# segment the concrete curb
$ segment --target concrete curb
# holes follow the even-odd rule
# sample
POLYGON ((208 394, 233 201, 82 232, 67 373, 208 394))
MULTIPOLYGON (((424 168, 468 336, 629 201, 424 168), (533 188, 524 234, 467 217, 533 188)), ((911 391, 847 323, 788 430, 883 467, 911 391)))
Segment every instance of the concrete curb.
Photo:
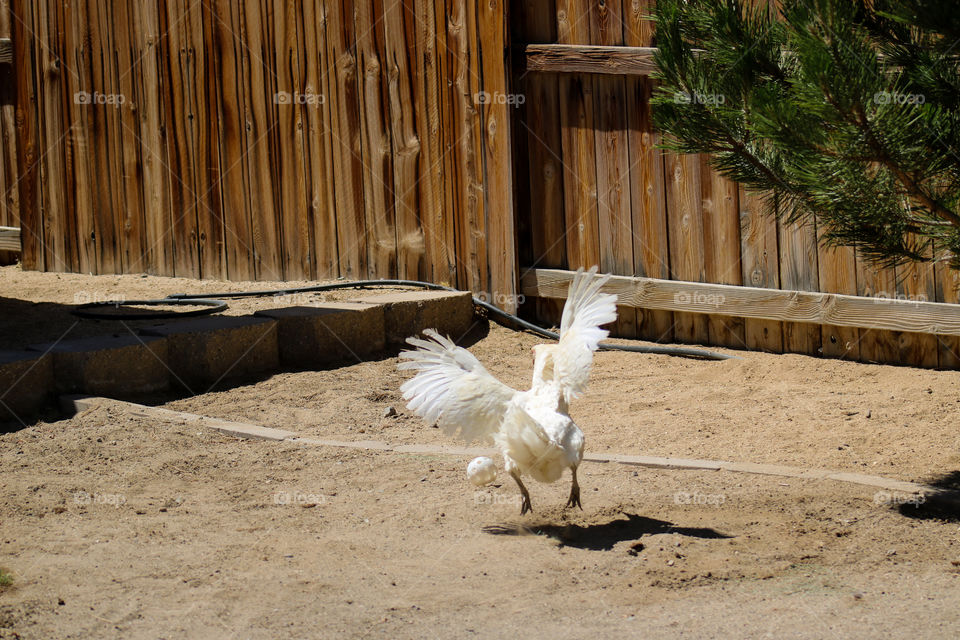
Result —
MULTIPOLYGON (((78 412, 100 406, 114 407, 139 416, 155 418, 181 424, 191 423, 241 438, 282 441, 305 445, 356 449, 399 453, 468 456, 494 456, 498 453, 494 448, 463 447, 423 444, 393 445, 375 440, 349 441, 304 437, 292 432, 250 424, 226 421, 189 413, 174 411, 100 397, 76 396, 61 396, 61 402, 65 409, 78 412)), ((924 502, 960 507, 960 492, 922 484, 863 474, 765 464, 669 458, 620 454, 591 454, 583 457, 585 462, 619 464, 673 470, 704 470, 786 477, 808 480, 830 480, 859 485, 911 496, 922 496, 924 502)))

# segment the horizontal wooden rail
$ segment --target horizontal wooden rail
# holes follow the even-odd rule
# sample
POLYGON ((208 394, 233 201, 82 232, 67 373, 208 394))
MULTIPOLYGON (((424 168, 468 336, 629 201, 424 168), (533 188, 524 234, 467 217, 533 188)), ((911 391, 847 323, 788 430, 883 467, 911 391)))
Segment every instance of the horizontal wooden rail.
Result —
MULTIPOLYGON (((815 292, 795 291, 636 277, 613 276, 603 290, 618 295, 618 304, 622 306, 661 310, 711 314, 760 319, 946 335, 960 335, 960 304, 904 300, 885 297, 867 297, 815 292)), ((522 277, 522 293, 527 297, 566 298, 569 285, 575 275, 572 271, 548 269, 528 269, 522 277)))
POLYGON ((0 226, 0 250, 5 251, 21 252, 20 228, 14 227, 8 227, 0 226))
POLYGON ((649 75, 658 69, 653 56, 657 49, 648 47, 608 46, 556 44, 529 44, 524 49, 525 67, 527 71, 606 74, 641 76, 649 75))

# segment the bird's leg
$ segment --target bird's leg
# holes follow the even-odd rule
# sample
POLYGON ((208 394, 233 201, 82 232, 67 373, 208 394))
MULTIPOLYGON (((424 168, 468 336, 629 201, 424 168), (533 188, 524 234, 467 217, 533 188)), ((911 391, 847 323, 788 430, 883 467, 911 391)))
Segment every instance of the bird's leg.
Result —
POLYGON ((521 515, 523 515, 529 511, 532 511, 531 503, 529 494, 518 473, 514 469, 509 473, 517 483, 522 494, 522 498, 521 515))
POLYGON ((582 511, 582 507, 580 499, 580 488, 577 479, 577 467, 571 467, 572 477, 572 482, 570 496, 564 508, 578 506, 582 511))

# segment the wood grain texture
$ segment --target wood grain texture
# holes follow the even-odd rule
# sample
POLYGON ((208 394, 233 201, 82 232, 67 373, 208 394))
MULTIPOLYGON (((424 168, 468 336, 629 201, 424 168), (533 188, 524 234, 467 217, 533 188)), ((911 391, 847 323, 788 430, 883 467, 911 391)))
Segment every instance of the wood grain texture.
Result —
MULTIPOLYGON (((788 223, 784 221, 778 221, 780 274, 780 286, 784 289, 811 291, 819 291, 819 278, 817 262, 817 238, 815 225, 811 223, 788 223)), ((808 325, 784 324, 783 329, 785 351, 819 356, 822 337, 820 327, 808 325)))
MULTIPOLYGON (((647 76, 656 71, 656 65, 653 58, 655 48, 642 47, 557 44, 529 44, 524 49, 526 72, 537 72, 586 73, 609 75, 647 76)), ((618 2, 597 3, 597 8, 616 9, 619 16, 618 2)))
MULTIPOLYGON (((935 302, 960 303, 960 274, 942 262, 935 264, 935 302)), ((960 337, 937 335, 939 361, 938 366, 942 369, 960 369, 960 337)))
MULTIPOLYGON (((597 164, 597 194, 599 218, 600 266, 601 271, 626 275, 634 272, 634 249, 631 207, 629 141, 627 128, 626 93, 625 78, 602 76, 595 79, 594 88, 595 140, 597 164)), ((589 17, 592 42, 604 45, 623 46, 623 22, 622 7, 619 2, 595 2, 589 17)), ((626 309, 619 310, 617 320, 611 329, 611 335, 630 338, 637 336, 635 311, 626 309)))
POLYGON ((320 108, 320 96, 305 92, 305 56, 303 11, 285 0, 272 0, 273 29, 271 40, 274 50, 269 53, 276 82, 270 108, 275 118, 270 134, 272 153, 272 180, 277 186, 275 193, 275 204, 279 225, 283 279, 309 279, 315 277, 316 271, 313 249, 311 210, 309 206, 308 181, 305 153, 304 127, 308 112, 320 108))
MULTIPOLYGON (((960 335, 960 305, 952 304, 872 298, 815 292, 795 291, 622 276, 613 276, 603 290, 617 295, 619 304, 623 306, 673 310, 683 309, 696 314, 715 314, 791 322, 834 325, 955 336, 960 335)), ((522 291, 527 295, 565 298, 575 272, 559 270, 537 269, 529 272, 521 281, 522 291)))
POLYGON ((444 170, 446 154, 443 136, 445 108, 442 101, 442 87, 447 82, 442 73, 443 52, 445 47, 444 13, 438 10, 433 0, 416 0, 413 33, 417 66, 411 69, 418 79, 413 84, 417 129, 421 134, 421 152, 419 157, 417 183, 419 198, 419 215, 424 234, 426 274, 430 281, 450 286, 456 283, 455 214, 445 207, 448 189, 444 170))
POLYGON ((306 110, 304 124, 304 161, 308 179, 307 193, 311 236, 313 244, 314 269, 317 279, 335 278, 338 274, 337 213, 333 182, 334 178, 332 152, 334 143, 331 119, 330 83, 332 76, 326 72, 329 67, 327 56, 327 4, 322 0, 311 0, 304 4, 303 23, 304 90, 307 95, 316 96, 310 109, 306 110))
MULTIPOLYGON (((738 189, 740 213, 741 245, 741 264, 743 272, 743 283, 747 286, 770 288, 780 288, 777 240, 777 229, 775 220, 764 214, 764 203, 761 196, 747 191, 741 187, 738 189)), ((782 328, 780 323, 750 319, 746 319, 744 324, 745 330, 745 341, 748 349, 780 353, 783 348, 782 328)))
POLYGON ((415 45, 417 36, 414 3, 388 3, 382 7, 384 34, 383 72, 386 78, 389 109, 388 125, 392 144, 393 190, 397 251, 397 273, 400 278, 419 280, 426 276, 424 233, 418 218, 418 190, 417 186, 422 139, 418 126, 416 111, 419 106, 416 101, 416 76, 413 72, 419 68, 415 45))
POLYGON ((0 251, 8 251, 20 253, 21 249, 21 235, 19 227, 0 226, 0 251))
MULTIPOLYGON (((170 140, 167 150, 167 165, 173 215, 174 261, 174 274, 183 277, 200 277, 198 225, 197 221, 198 193, 197 157, 193 134, 196 109, 195 93, 198 79, 195 74, 196 49, 191 39, 194 33, 192 22, 200 18, 197 10, 189 11, 185 0, 172 0, 166 7, 166 14, 161 16, 161 29, 167 36, 166 43, 172 55, 162 57, 162 73, 167 80, 168 91, 163 92, 166 110, 165 119, 170 140)), ((103 242, 98 242, 102 269, 113 268, 107 264, 111 248, 103 242)), ((97 234, 109 238, 108 231, 104 229, 97 234)), ((101 198, 106 201, 109 191, 104 193, 101 187, 101 198)))
POLYGON ((92 54, 90 46, 85 46, 84 39, 88 22, 86 2, 78 2, 65 8, 68 27, 64 31, 65 47, 73 53, 66 63, 67 75, 73 94, 66 105, 71 124, 66 143, 66 174, 67 188, 72 194, 74 228, 78 270, 87 273, 98 273, 98 262, 96 254, 96 227, 95 214, 97 204, 94 198, 97 180, 90 138, 91 126, 96 115, 94 107, 85 101, 76 99, 82 91, 88 94, 93 87, 91 78, 92 54))
MULTIPOLYGON (((214 84, 213 105, 215 106, 219 146, 218 150, 219 200, 224 211, 223 248, 226 277, 238 280, 252 280, 256 278, 251 199, 245 157, 248 129, 245 116, 246 108, 244 85, 246 79, 243 70, 243 44, 239 36, 243 30, 242 14, 239 8, 229 0, 217 0, 210 5, 213 17, 211 51, 219 72, 220 82, 214 84)), ((163 211, 154 209, 147 217, 147 225, 151 224, 151 218, 163 215, 163 211)))
MULTIPOLYGON (((562 75, 557 78, 560 117, 564 203, 564 222, 568 266, 572 269, 585 268, 600 264, 599 223, 597 191, 596 147, 594 137, 595 120, 594 110, 594 77, 580 75, 562 75)), ((585 0, 556 0, 557 40, 570 44, 590 42, 590 3, 585 0)))
POLYGON ((376 16, 379 9, 377 0, 362 0, 354 4, 361 138, 361 153, 364 165, 363 178, 365 223, 367 236, 367 276, 396 273, 397 245, 393 191, 392 143, 386 122, 389 117, 387 89, 381 71, 384 47, 384 25, 376 16))
MULTIPOLYGON (((627 95, 627 118, 630 166, 631 208, 634 261, 634 275, 664 279, 669 278, 669 250, 663 154, 659 148, 660 134, 654 130, 650 101, 654 85, 650 78, 629 77, 625 79, 627 95)), ((653 27, 648 15, 653 5, 652 0, 624 1, 624 42, 630 46, 648 46, 652 43, 653 27)), ((657 342, 671 342, 673 335, 673 314, 665 311, 638 309, 636 315, 638 337, 657 342)))
MULTIPOLYGON (((699 155, 666 153, 664 165, 666 184, 670 257, 670 271, 672 279, 701 282, 705 279, 703 220, 701 189, 701 168, 699 155)), ((706 344, 709 337, 707 318, 701 315, 680 312, 674 314, 674 337, 677 342, 706 344)))
MULTIPOLYGON (((818 257, 820 291, 850 295, 857 295, 856 262, 855 250, 850 247, 827 247, 821 245, 818 257)), ((822 352, 823 356, 858 360, 860 356, 859 329, 851 327, 824 325, 821 329, 822 341, 822 352)), ((818 235, 824 231, 818 226, 818 235)))
POLYGON ((167 164, 168 150, 165 101, 164 97, 166 84, 170 80, 163 75, 162 57, 166 42, 165 32, 161 31, 161 14, 158 5, 136 3, 135 10, 141 45, 140 70, 143 86, 140 119, 141 136, 139 140, 143 182, 142 187, 145 206, 144 242, 146 252, 143 268, 146 272, 161 275, 173 275, 175 271, 172 226, 172 208, 170 186, 170 172, 167 164))
MULTIPOLYGON (((857 296, 874 297, 881 301, 895 300, 896 282, 896 276, 893 269, 878 269, 858 254, 856 259, 857 275, 857 296)), ((899 356, 899 336, 893 331, 887 330, 883 327, 873 327, 868 330, 860 330, 860 344, 861 360, 866 362, 887 363, 897 363, 899 356)))
POLYGON ((73 269, 74 264, 66 250, 69 237, 70 216, 60 214, 67 211, 68 198, 65 180, 66 167, 63 140, 67 132, 63 103, 64 96, 68 91, 63 75, 62 49, 63 43, 60 39, 63 21, 59 4, 40 3, 37 8, 36 20, 34 28, 42 42, 47 44, 34 54, 39 58, 36 71, 38 76, 37 84, 42 90, 39 103, 41 144, 44 167, 41 195, 42 238, 45 264, 52 270, 68 271, 73 269))
POLYGON ((340 276, 351 279, 362 279, 367 275, 367 243, 364 217, 363 164, 361 153, 357 67, 354 51, 354 24, 351 11, 352 3, 336 0, 327 4, 326 38, 327 48, 328 99, 331 106, 331 116, 334 201, 338 211, 337 236, 340 276))
MULTIPOLYGON (((705 280, 712 283, 735 285, 743 284, 740 256, 740 226, 738 185, 724 178, 712 169, 707 158, 701 156, 701 193, 702 197, 705 270, 705 280)), ((743 319, 710 315, 708 319, 709 344, 742 349, 746 347, 743 319)))
MULTIPOLYGON (((561 120, 558 78, 551 74, 523 74, 519 80, 517 87, 523 97, 523 103, 518 109, 520 132, 525 137, 526 169, 524 194, 528 200, 523 205, 530 232, 528 264, 532 266, 559 268, 568 266, 564 201, 564 180, 561 120)), ((548 42, 557 38, 553 12, 543 11, 544 7, 522 2, 514 18, 519 21, 523 37, 538 42, 548 42)), ((556 300, 536 300, 536 316, 549 325, 558 325, 563 308, 556 300)))
MULTIPOLYGON (((120 172, 119 186, 122 192, 122 210, 118 218, 121 225, 120 259, 122 272, 140 272, 145 269, 144 258, 146 252, 144 228, 146 215, 143 194, 142 166, 139 141, 141 137, 139 111, 142 104, 141 73, 138 68, 141 56, 134 7, 127 3, 117 3, 112 17, 114 24, 112 53, 116 60, 114 85, 117 92, 125 97, 123 104, 116 110, 119 141, 117 162, 120 172)), ((220 265, 221 247, 217 244, 211 256, 215 264, 220 265)), ((216 271, 219 277, 225 277, 224 269, 220 268, 216 271)), ((216 188, 217 182, 214 176, 211 186, 216 188)), ((220 239, 219 234, 213 241, 218 244, 220 239)), ((211 154, 214 160, 217 154, 211 154)))
MULTIPOLYGON (((896 268, 896 285, 895 294, 897 299, 912 302, 936 301, 937 293, 934 265, 927 263, 910 263, 896 268)), ((936 337, 931 335, 921 335, 913 333, 903 333, 898 336, 899 340, 899 363, 928 368, 938 367, 939 362, 939 350, 936 337)), ((927 255, 932 255, 928 250, 927 255)))
MULTIPOLYGON (((484 207, 488 223, 487 265, 491 292, 495 293, 493 304, 513 314, 517 309, 517 262, 516 257, 513 191, 511 163, 511 133, 510 120, 514 107, 508 101, 494 100, 481 105, 484 207)), ((488 0, 478 3, 478 32, 481 61, 482 91, 489 96, 510 96, 509 69, 504 54, 507 49, 507 4, 502 0, 488 0)), ((559 117, 554 109, 551 126, 554 133, 555 157, 559 155, 559 117)), ((556 107, 556 90, 554 85, 545 97, 556 107)), ((557 201, 562 204, 562 190, 557 189, 557 201)), ((554 175, 558 176, 560 172, 554 168, 554 175)))
POLYGON ((442 73, 446 79, 447 89, 444 93, 449 105, 448 119, 445 128, 450 162, 447 167, 447 183, 457 221, 456 239, 457 273, 460 286, 491 295, 486 261, 487 235, 484 198, 482 191, 482 172, 481 125, 476 97, 480 89, 478 50, 479 44, 476 31, 476 3, 472 0, 449 0, 438 4, 445 9, 445 28, 446 32, 445 61, 442 73))
MULTIPOLYGON (((0 225, 19 227, 19 211, 16 124, 16 100, 15 81, 12 64, 13 56, 12 32, 10 23, 11 13, 10 0, 0 0, 0 58, 4 58, 3 49, 6 49, 7 64, 0 63, 0 225)), ((20 244, 18 239, 16 251, 8 251, 0 250, 0 265, 12 264, 21 258, 20 244)))

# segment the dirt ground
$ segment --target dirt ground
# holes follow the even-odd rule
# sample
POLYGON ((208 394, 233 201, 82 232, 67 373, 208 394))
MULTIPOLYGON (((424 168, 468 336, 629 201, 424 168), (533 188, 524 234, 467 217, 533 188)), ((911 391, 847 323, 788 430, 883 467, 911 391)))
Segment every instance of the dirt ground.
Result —
MULTIPOLYGON (((869 488, 835 482, 704 471, 672 471, 585 462, 580 473, 584 511, 563 510, 569 478, 552 485, 530 484, 534 512, 522 517, 512 481, 476 491, 464 478, 468 457, 413 455, 234 439, 198 428, 130 415, 118 409, 96 408, 65 420, 53 415, 0 437, 0 566, 13 582, 0 590, 0 638, 516 637, 773 638, 942 638, 960 635, 960 516, 910 504, 896 505, 869 488)), ((597 355, 590 390, 570 411, 585 433, 588 451, 775 463, 848 471, 954 486, 960 476, 957 373, 754 353, 724 363, 606 351, 597 355)), ((340 439, 416 443, 449 442, 402 407, 395 355, 324 371, 282 372, 252 383, 187 398, 161 398, 164 407, 340 439)), ((493 325, 470 349, 504 382, 524 389, 531 371, 529 349, 538 339, 493 325)), ((3 298, 71 305, 74 287, 105 287, 101 278, 27 274, 0 268, 3 298)), ((145 293, 169 285, 168 279, 135 278, 145 293)), ((222 291, 224 283, 200 283, 222 291)))

